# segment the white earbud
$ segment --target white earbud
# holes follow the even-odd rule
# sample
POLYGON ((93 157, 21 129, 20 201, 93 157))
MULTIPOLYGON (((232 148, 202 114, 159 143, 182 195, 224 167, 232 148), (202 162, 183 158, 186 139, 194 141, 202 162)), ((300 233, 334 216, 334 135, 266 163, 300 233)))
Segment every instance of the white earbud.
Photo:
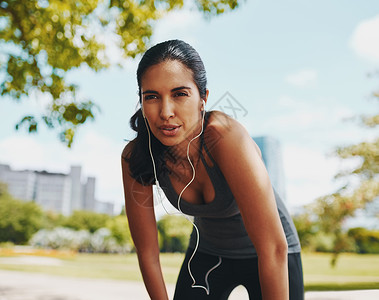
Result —
POLYGON ((205 104, 206 104, 204 99, 202 99, 203 108, 205 111, 205 104))

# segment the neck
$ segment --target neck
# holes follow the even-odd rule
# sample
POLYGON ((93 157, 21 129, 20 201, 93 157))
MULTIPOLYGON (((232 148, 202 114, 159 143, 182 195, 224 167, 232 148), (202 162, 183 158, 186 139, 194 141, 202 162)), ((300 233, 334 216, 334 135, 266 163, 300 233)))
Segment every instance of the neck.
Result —
POLYGON ((169 151, 171 156, 178 162, 183 161, 188 161, 187 153, 192 162, 198 160, 199 158, 199 153, 201 146, 201 144, 199 138, 194 140, 190 143, 188 150, 188 143, 191 141, 189 140, 182 144, 170 147, 169 151))

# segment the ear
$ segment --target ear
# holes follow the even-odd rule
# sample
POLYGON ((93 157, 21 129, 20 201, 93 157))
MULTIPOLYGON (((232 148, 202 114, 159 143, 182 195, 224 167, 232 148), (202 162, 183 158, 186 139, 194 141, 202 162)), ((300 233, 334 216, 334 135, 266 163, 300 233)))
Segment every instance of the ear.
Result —
POLYGON ((204 98, 202 98, 202 107, 201 109, 202 111, 205 110, 205 106, 208 98, 209 92, 208 88, 206 91, 206 94, 204 98))
POLYGON ((209 91, 210 90, 206 89, 206 94, 204 98, 203 99, 206 104, 209 95, 209 91))

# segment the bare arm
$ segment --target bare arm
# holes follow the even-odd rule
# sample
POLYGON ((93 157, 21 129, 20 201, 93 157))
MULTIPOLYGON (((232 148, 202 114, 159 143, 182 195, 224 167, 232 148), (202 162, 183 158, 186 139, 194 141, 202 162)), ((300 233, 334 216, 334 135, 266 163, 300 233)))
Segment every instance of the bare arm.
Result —
POLYGON ((272 187, 266 170, 256 146, 244 127, 234 120, 230 120, 229 126, 225 128, 225 124, 218 124, 216 120, 210 128, 217 131, 217 135, 222 136, 213 150, 213 154, 229 185, 239 207, 247 232, 257 251, 260 282, 263 299, 275 300, 276 299, 285 300, 289 298, 287 251, 287 243, 278 212, 272 187))
MULTIPOLYGON (((158 237, 154 210, 153 201, 152 186, 144 186, 140 184, 130 176, 129 169, 129 164, 122 158, 122 169, 126 212, 132 237, 136 248, 139 264, 145 285, 151 299, 156 300, 167 300, 168 296, 162 273, 159 257, 158 237)), ((129 152, 132 145, 129 143, 124 149, 122 157, 125 157, 129 152)))

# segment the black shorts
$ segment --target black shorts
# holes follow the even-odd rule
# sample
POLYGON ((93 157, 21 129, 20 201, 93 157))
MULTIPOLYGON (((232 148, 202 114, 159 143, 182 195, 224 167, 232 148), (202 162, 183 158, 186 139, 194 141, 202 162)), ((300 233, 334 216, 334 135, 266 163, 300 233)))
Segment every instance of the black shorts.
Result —
MULTIPOLYGON (((257 300, 262 299, 258 271, 258 258, 240 259, 236 259, 222 258, 221 264, 210 272, 206 282, 205 276, 210 269, 219 263, 219 257, 199 252, 197 252, 191 262, 191 270, 192 274, 196 280, 196 285, 206 286, 209 285, 209 294, 208 296, 205 288, 191 288, 193 281, 189 274, 187 265, 189 259, 193 252, 193 249, 189 249, 186 254, 177 282, 174 296, 174 300, 199 300, 203 299, 210 300, 227 300, 229 296, 235 287, 242 285, 246 288, 249 295, 249 299, 257 300)), ((293 253, 288 255, 289 286, 290 300, 304 300, 304 291, 302 265, 300 253, 293 253)))

